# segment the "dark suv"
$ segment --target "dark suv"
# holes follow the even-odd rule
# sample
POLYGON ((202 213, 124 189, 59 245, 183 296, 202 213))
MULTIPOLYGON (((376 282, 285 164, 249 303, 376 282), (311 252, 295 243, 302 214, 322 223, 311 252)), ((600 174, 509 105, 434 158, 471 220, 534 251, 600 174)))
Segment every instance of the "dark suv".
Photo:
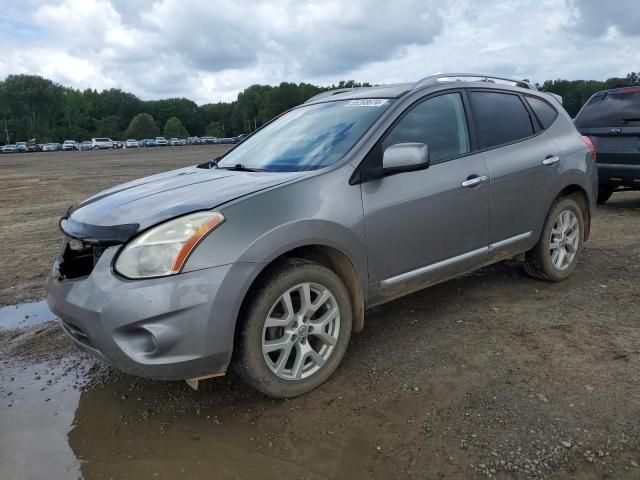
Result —
POLYGON ((596 149, 599 179, 598 203, 605 203, 615 190, 627 189, 640 190, 640 87, 626 87, 597 92, 590 98, 577 115, 575 121, 576 126, 582 134, 590 137, 596 149))

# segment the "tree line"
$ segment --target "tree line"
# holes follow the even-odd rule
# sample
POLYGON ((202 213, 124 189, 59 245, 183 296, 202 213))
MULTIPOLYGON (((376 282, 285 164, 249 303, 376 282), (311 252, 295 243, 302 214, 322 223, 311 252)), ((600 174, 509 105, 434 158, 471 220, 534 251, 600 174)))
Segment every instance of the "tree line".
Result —
MULTIPOLYGON (((200 136, 231 137, 254 130, 284 111, 323 91, 335 88, 370 86, 370 84, 346 80, 331 86, 318 86, 307 83, 292 83, 284 82, 277 86, 253 85, 240 92, 235 101, 198 105, 187 98, 172 98, 160 100, 142 100, 133 94, 119 89, 97 90, 91 89, 81 90, 63 86, 39 75, 10 75, 0 83, 0 143, 12 143, 34 138, 40 143, 69 139, 82 140, 94 137, 108 137, 114 139, 134 138, 139 139, 158 136, 173 137, 200 136)), ((565 108, 573 116, 594 92, 618 86, 640 85, 640 73, 631 72, 625 78, 611 78, 604 81, 590 80, 549 80, 537 85, 542 90, 563 95, 565 108)))

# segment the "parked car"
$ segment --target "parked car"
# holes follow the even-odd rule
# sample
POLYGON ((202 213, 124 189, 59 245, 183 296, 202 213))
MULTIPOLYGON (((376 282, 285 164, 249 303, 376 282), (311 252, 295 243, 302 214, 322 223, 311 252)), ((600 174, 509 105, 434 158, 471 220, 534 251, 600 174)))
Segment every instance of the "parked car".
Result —
POLYGON ((65 140, 62 145, 62 150, 64 151, 79 150, 79 146, 77 142, 73 140, 65 140))
POLYGON ((2 153, 16 153, 16 145, 14 144, 7 144, 2 147, 2 153))
POLYGON ((38 144, 37 145, 36 140, 37 139, 33 138, 27 142, 27 152, 37 152, 42 151, 42 147, 38 144))
POLYGON ((168 146, 168 142, 165 137, 160 136, 155 138, 155 144, 158 146, 168 146))
POLYGON ((169 145, 172 146, 182 146, 182 143, 180 139, 176 138, 171 138, 169 141, 169 145))
POLYGON ((142 146, 145 147, 156 147, 157 145, 156 141, 153 139, 146 139, 142 140, 142 146))
POLYGON ((84 141, 79 145, 79 149, 82 150, 89 150, 93 149, 93 143, 90 141, 84 141))
POLYGON ((21 153, 26 153, 28 150, 27 143, 25 142, 18 142, 15 144, 16 152, 21 153))
POLYGON ((139 146, 138 141, 134 139, 127 139, 125 143, 126 148, 138 148, 139 146))
POLYGON ((198 137, 190 137, 187 139, 187 143, 190 145, 201 145, 203 144, 202 140, 198 137))
POLYGON ((341 361, 352 333, 363 329, 366 309, 496 262, 514 258, 522 260, 527 274, 539 279, 559 282, 573 273, 590 230, 597 189, 597 174, 592 147, 580 134, 557 99, 523 82, 470 74, 448 74, 429 77, 415 83, 324 92, 284 114, 216 160, 123 184, 97 195, 71 209, 59 222, 66 240, 48 280, 48 302, 67 334, 82 348, 133 374, 162 379, 189 379, 194 386, 200 378, 224 374, 232 361, 241 378, 270 397, 291 397, 305 393, 326 381, 341 361))
POLYGON ((599 179, 598 204, 606 202, 615 191, 626 190, 640 190, 640 87, 626 87, 597 92, 589 99, 576 116, 575 123, 579 131, 590 138, 596 148, 599 179))
POLYGON ((60 144, 58 143, 47 143, 42 147, 42 151, 45 152, 59 151, 60 149, 60 144))
POLYGON ((118 140, 114 140, 113 143, 113 148, 116 149, 120 149, 124 148, 124 142, 118 140))
POLYGON ((92 141, 92 147, 94 150, 105 149, 110 149, 114 148, 114 143, 111 139, 107 138, 92 138, 91 143, 92 141))

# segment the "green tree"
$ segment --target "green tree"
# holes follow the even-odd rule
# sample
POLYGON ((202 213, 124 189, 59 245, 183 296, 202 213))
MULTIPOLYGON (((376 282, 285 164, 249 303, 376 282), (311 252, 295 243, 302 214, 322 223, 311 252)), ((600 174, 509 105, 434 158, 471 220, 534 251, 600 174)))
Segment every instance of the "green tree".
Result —
POLYGON ((152 116, 147 113, 140 113, 133 118, 125 132, 125 137, 137 139, 154 138, 159 135, 159 130, 152 116))
POLYGON ((165 137, 169 139, 170 138, 184 138, 190 135, 182 123, 178 118, 174 116, 169 118, 166 122, 163 131, 165 137))
POLYGON ((51 139, 55 127, 59 124, 64 100, 63 96, 64 90, 62 86, 42 77, 34 75, 9 75, 0 85, 0 115, 3 121, 7 120, 7 128, 10 133, 11 141, 24 141, 30 138, 36 138, 40 141, 47 141, 51 139))
POLYGON ((220 137, 225 137, 225 134, 223 130, 222 125, 218 122, 213 121, 208 123, 205 132, 207 136, 220 137))

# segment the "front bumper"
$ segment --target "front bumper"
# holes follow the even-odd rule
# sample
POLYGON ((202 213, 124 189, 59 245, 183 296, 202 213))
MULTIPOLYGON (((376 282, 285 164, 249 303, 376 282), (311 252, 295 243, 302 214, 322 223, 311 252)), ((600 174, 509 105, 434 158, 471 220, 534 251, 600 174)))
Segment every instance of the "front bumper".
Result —
POLYGON ((120 369, 137 376, 169 380, 176 380, 225 373, 231 358, 236 320, 245 288, 258 264, 233 264, 199 270, 167 277, 142 280, 127 280, 114 273, 110 265, 119 247, 115 246, 106 249, 88 276, 71 280, 60 279, 57 261, 48 279, 48 302, 51 309, 59 318, 63 329, 78 346, 120 369))

